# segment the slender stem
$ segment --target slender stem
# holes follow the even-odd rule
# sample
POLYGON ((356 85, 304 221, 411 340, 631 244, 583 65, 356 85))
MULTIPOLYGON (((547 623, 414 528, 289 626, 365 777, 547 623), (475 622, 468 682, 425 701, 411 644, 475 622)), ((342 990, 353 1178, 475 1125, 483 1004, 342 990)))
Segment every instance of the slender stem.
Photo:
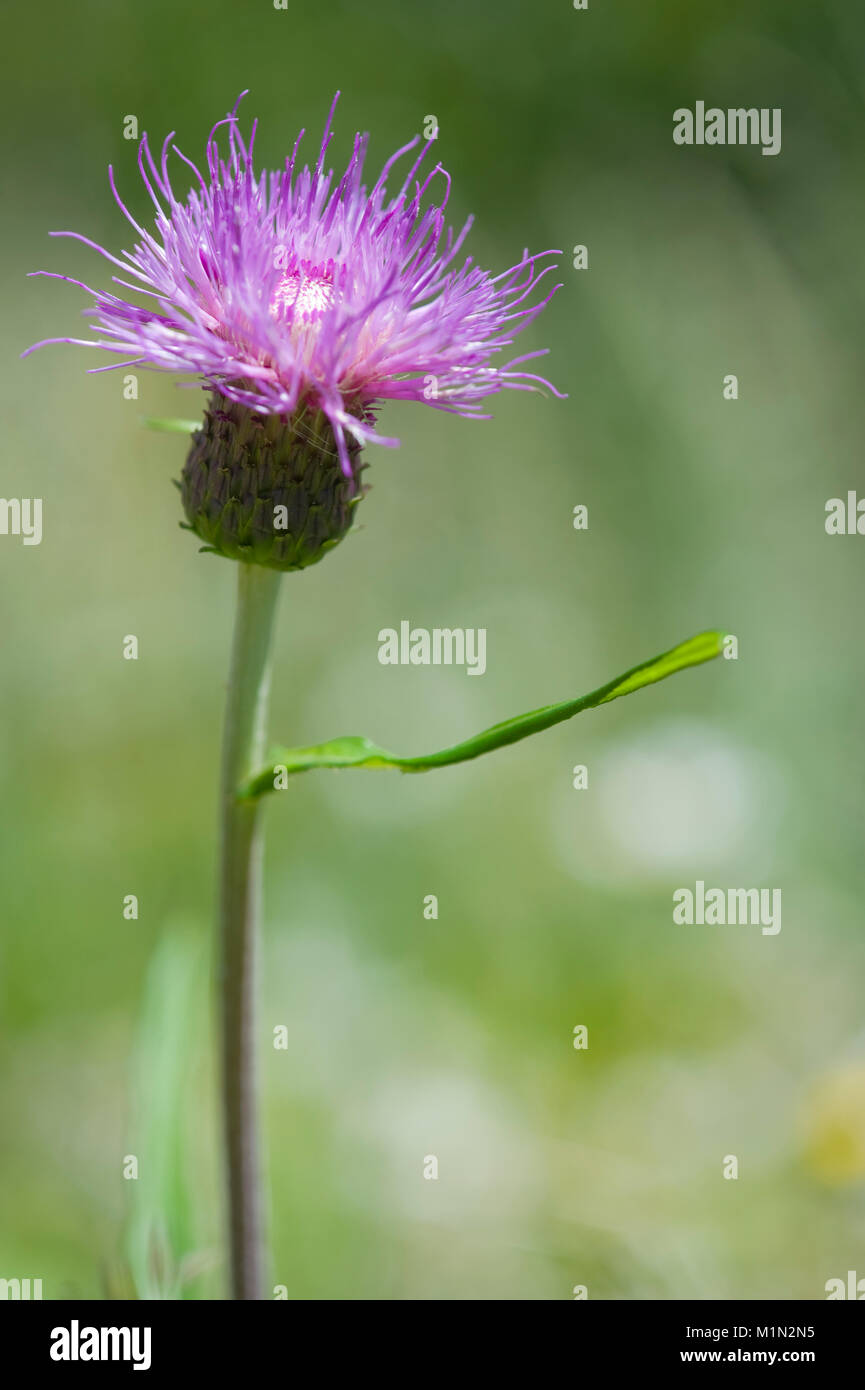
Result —
POLYGON ((267 1258, 262 1206, 256 1054, 256 965, 261 866, 261 841, 257 804, 237 800, 237 789, 260 761, 263 749, 270 670, 269 650, 281 574, 259 566, 238 564, 238 596, 226 706, 220 797, 221 847, 219 924, 220 928, 219 984, 224 1135, 226 1151, 232 1299, 257 1300, 264 1298, 267 1258))

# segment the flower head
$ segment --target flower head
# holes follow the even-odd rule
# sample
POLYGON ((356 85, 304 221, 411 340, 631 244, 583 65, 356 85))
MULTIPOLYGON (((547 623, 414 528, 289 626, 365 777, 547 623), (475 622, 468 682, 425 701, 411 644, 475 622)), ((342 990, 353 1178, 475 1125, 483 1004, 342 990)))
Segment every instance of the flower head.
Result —
POLYGON ((75 232, 54 233, 86 242, 119 268, 115 283, 146 301, 83 285, 95 302, 85 312, 95 323, 95 337, 46 339, 98 347, 121 358, 110 367, 144 366, 191 376, 224 403, 285 422, 311 419, 353 488, 359 448, 369 442, 399 444, 375 432, 375 410, 386 399, 416 400, 465 416, 481 416, 481 402, 502 388, 531 389, 550 385, 521 366, 540 351, 502 362, 502 353, 558 289, 534 294, 554 266, 544 264, 555 251, 529 256, 495 277, 459 256, 472 219, 456 235, 444 222, 451 180, 439 164, 419 178, 429 143, 418 152, 394 194, 386 188, 396 165, 420 144, 418 136, 395 153, 369 191, 361 181, 368 137, 359 135, 340 181, 325 169, 335 98, 314 168, 298 168, 299 137, 282 171, 255 173, 253 156, 256 122, 245 143, 235 109, 210 131, 204 174, 166 138, 157 163, 144 134, 139 142, 138 169, 156 208, 153 231, 137 223, 122 202, 109 169, 112 192, 139 237, 132 251, 117 257, 75 232), (185 196, 175 195, 167 165, 172 150, 192 174, 193 186, 185 196))

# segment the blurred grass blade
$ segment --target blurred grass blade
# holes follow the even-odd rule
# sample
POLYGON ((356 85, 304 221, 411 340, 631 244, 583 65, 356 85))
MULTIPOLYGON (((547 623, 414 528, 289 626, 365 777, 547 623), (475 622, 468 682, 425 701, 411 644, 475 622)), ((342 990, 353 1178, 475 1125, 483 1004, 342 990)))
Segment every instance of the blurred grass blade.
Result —
POLYGON ((166 932, 156 945, 148 967, 133 1062, 133 1105, 130 1152, 138 1158, 138 1178, 129 1183, 130 1209, 124 1246, 129 1270, 138 1298, 147 1300, 183 1297, 176 1262, 198 1244, 192 1190, 195 1179, 189 1148, 188 1126, 190 1071, 207 1001, 202 980, 206 977, 200 944, 186 930, 166 932))
POLYGON ((433 754, 401 758, 378 747, 365 737, 343 736, 321 744, 298 748, 278 748, 272 751, 270 764, 252 777, 239 791, 242 799, 254 799, 273 790, 276 769, 284 768, 289 775, 317 768, 393 768, 407 773, 422 772, 467 761, 542 731, 579 713, 636 691, 687 668, 704 663, 720 655, 723 649, 724 632, 708 630, 633 668, 589 694, 558 704, 547 706, 500 723, 457 745, 433 754))
POLYGON ((187 434, 193 433, 201 429, 203 422, 177 418, 144 417, 143 422, 145 427, 158 432, 173 432, 187 434))

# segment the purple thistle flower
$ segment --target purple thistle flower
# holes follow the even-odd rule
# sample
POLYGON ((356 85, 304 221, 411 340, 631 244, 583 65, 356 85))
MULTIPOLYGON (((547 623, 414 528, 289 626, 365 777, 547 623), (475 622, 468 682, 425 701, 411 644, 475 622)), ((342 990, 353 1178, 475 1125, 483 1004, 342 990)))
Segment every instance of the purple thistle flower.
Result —
POLYGON ((529 298, 554 266, 537 264, 557 251, 529 256, 496 278, 467 261, 454 268, 472 219, 456 237, 444 222, 451 180, 439 164, 420 182, 414 182, 430 144, 415 159, 395 196, 387 198, 386 185, 395 163, 420 143, 417 136, 388 161, 370 193, 361 182, 368 137, 357 135, 347 168, 337 185, 324 167, 336 97, 328 117, 315 169, 296 170, 300 134, 283 172, 255 174, 252 155, 257 121, 245 145, 236 109, 212 129, 206 149, 207 178, 166 138, 158 167, 144 133, 139 143, 139 170, 156 209, 154 234, 135 221, 119 197, 110 168, 111 191, 141 240, 121 260, 77 232, 58 232, 93 247, 124 272, 113 281, 156 302, 145 306, 84 284, 96 307, 86 310, 99 331, 93 339, 51 338, 27 351, 56 342, 98 347, 125 359, 94 371, 139 365, 193 375, 226 397, 260 414, 291 416, 303 402, 320 409, 331 423, 343 472, 351 473, 346 431, 359 443, 399 444, 372 431, 372 408, 386 399, 422 400, 439 409, 477 418, 481 400, 501 389, 555 388, 541 378, 516 368, 540 351, 495 366, 495 359, 538 314, 559 286, 533 305, 529 298), (167 167, 169 148, 191 169, 198 183, 183 201, 174 194, 167 167), (441 205, 421 206, 437 175, 447 181, 441 205), (220 155, 216 136, 227 125, 229 158, 220 155))
POLYGON ((187 521, 210 549, 244 562, 297 570, 315 562, 346 534, 359 499, 360 449, 368 442, 399 445, 375 432, 376 408, 387 399, 422 400, 438 409, 481 419, 481 401, 503 388, 535 390, 551 384, 521 367, 540 350, 497 364, 517 332, 535 318, 559 286, 538 298, 536 288, 555 267, 538 264, 559 252, 530 256, 495 278, 466 260, 456 265, 471 219, 457 236, 444 222, 451 181, 440 165, 416 180, 430 144, 420 151, 393 197, 386 186, 396 163, 419 144, 418 136, 392 156, 369 193, 361 181, 368 137, 357 135, 347 169, 337 184, 324 167, 338 92, 329 114, 315 168, 296 169, 302 130, 283 171, 254 173, 255 122, 246 145, 235 109, 212 128, 206 147, 207 179, 166 137, 158 165, 143 134, 137 157, 141 176, 157 210, 153 232, 138 224, 120 199, 110 166, 109 179, 115 198, 139 238, 132 252, 116 257, 77 232, 62 232, 97 250, 120 270, 114 283, 145 298, 145 304, 73 281, 93 296, 94 337, 44 340, 98 347, 122 359, 91 371, 139 366, 191 375, 213 393, 201 430, 195 433, 180 485, 187 521), (176 198, 167 169, 171 149, 197 180, 183 201, 176 198), (440 207, 427 198, 438 175, 446 182, 440 207))

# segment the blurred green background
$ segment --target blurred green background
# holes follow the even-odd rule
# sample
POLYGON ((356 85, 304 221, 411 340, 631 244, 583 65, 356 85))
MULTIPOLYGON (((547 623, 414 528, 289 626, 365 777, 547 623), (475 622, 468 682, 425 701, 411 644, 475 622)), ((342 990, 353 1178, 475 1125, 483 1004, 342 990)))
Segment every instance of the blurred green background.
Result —
POLYGON ((70 227, 116 251, 132 242, 106 182, 109 161, 134 210, 147 214, 124 117, 197 159, 209 128, 248 86, 244 115, 259 117, 258 160, 277 166, 304 125, 311 157, 334 89, 341 88, 332 161, 343 165, 356 129, 372 131, 369 174, 434 114, 456 222, 477 215, 466 251, 497 273, 530 248, 562 247, 562 289, 520 345, 552 349, 542 367, 568 400, 505 392, 485 424, 400 405, 380 417, 401 450, 372 449, 360 529, 321 565, 284 582, 270 731, 291 744, 362 732, 402 753, 429 751, 520 711, 581 692, 708 625, 737 633, 741 657, 690 673, 481 762, 415 779, 375 773, 310 774, 269 804, 262 1038, 276 1282, 302 1298, 559 1299, 585 1283, 591 1298, 822 1298, 826 1279, 865 1269, 865 950, 863 940, 862 538, 826 536, 823 507, 863 478, 865 14, 843 0, 687 0, 557 3, 245 5, 53 1, 3 15, 10 69, 3 87, 3 496, 44 498, 43 544, 2 536, 0 1277, 42 1277, 45 1297, 222 1296, 209 985, 217 751, 233 601, 234 570, 177 528, 183 439, 147 433, 142 416, 194 414, 199 396, 142 372, 137 403, 86 349, 52 347, 21 363, 17 353, 39 337, 80 333, 81 290, 24 274, 40 267, 110 287, 110 267, 86 247, 46 235, 70 227), (696 102, 783 108, 783 153, 673 146, 672 111, 696 102), (377 632, 400 623, 488 628, 488 673, 379 666, 377 632), (783 889, 783 929, 674 927, 671 892, 695 882, 783 889), (575 504, 589 506, 589 531, 573 531, 575 504), (739 401, 722 399, 725 374, 739 376, 739 401), (589 269, 572 269, 573 245, 589 246, 589 269), (588 790, 571 788, 574 764, 589 766, 588 790), (726 1154, 739 1157, 739 1181, 721 1178, 726 1154), (137 663, 120 656, 128 633, 141 642, 137 663), (137 922, 121 915, 127 893, 141 900, 137 922), (289 1049, 270 1046, 276 1024, 289 1027, 289 1049), (438 1156, 439 1181, 422 1178, 426 1154, 438 1156), (140 1158, 138 1182, 122 1177, 127 1154, 140 1158), (435 893, 440 917, 424 921, 423 896, 435 893), (589 1026, 589 1051, 571 1046, 579 1023, 589 1026))

